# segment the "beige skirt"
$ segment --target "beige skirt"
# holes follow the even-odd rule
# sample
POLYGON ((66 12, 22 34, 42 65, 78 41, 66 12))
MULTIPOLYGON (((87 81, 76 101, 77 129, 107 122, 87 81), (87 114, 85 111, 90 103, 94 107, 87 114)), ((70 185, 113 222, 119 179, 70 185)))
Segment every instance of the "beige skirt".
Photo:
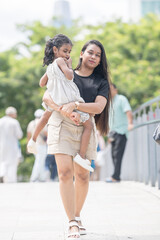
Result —
MULTIPOLYGON (((47 141, 48 147, 48 154, 66 154, 74 157, 80 150, 80 143, 83 130, 83 125, 79 125, 79 126, 75 125, 69 118, 65 117, 64 117, 58 112, 54 111, 48 123, 48 137, 47 141)), ((86 158, 90 160, 96 160, 97 152, 97 138, 95 122, 93 117, 92 116, 93 127, 94 125, 91 135, 86 155, 86 158)))

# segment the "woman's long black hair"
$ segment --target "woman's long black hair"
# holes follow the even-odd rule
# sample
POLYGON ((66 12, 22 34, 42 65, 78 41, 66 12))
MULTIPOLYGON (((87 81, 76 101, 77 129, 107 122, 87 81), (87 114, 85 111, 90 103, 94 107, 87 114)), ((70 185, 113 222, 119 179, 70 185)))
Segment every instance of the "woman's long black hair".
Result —
MULTIPOLYGON (((109 129, 109 111, 111 99, 110 82, 110 77, 109 68, 104 48, 102 44, 97 40, 90 40, 84 45, 81 51, 81 52, 85 52, 85 51, 89 45, 93 45, 93 44, 97 46, 101 49, 101 57, 100 64, 94 69, 93 74, 99 75, 103 77, 108 83, 108 94, 107 103, 102 113, 95 116, 95 120, 97 128, 100 132, 101 135, 105 135, 108 133, 109 129)), ((79 70, 81 66, 82 62, 82 58, 80 58, 77 66, 75 69, 75 70, 79 70)))
POLYGON ((43 61, 43 66, 47 65, 47 66, 54 61, 54 55, 53 48, 54 46, 59 49, 63 44, 71 44, 69 45, 73 46, 72 41, 66 36, 62 34, 58 34, 56 35, 51 39, 49 39, 46 43, 45 51, 43 61))

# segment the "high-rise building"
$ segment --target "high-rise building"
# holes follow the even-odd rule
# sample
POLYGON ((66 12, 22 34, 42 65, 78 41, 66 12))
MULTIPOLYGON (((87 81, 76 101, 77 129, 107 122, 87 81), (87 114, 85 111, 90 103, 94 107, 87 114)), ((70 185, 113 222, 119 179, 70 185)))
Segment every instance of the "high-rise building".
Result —
POLYGON ((66 0, 56 0, 54 6, 54 16, 56 19, 54 22, 54 24, 58 27, 62 26, 60 25, 65 25, 66 27, 70 27, 71 25, 71 21, 70 6, 68 1, 66 0))
POLYGON ((153 13, 159 15, 160 15, 160 0, 141 0, 141 12, 142 16, 143 16, 149 13, 153 13))

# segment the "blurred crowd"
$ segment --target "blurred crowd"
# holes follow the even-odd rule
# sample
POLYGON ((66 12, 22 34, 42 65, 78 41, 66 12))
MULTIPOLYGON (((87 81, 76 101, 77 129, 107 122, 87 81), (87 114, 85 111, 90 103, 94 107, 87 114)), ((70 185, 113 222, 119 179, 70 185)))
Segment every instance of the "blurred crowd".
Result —
MULTIPOLYGON (((5 110, 5 116, 0 119, 0 183, 13 183, 17 182, 17 169, 19 164, 23 159, 20 143, 20 139, 24 136, 19 122, 17 119, 17 109, 11 106, 5 110)), ((57 169, 54 155, 47 155, 47 126, 42 131, 38 137, 37 142, 37 152, 34 156, 35 158, 33 167, 30 179, 31 182, 38 182, 53 181, 57 180, 57 169)), ((35 127, 38 122, 44 111, 41 109, 37 109, 34 114, 35 119, 30 122, 27 127, 27 142, 31 137, 35 127)))

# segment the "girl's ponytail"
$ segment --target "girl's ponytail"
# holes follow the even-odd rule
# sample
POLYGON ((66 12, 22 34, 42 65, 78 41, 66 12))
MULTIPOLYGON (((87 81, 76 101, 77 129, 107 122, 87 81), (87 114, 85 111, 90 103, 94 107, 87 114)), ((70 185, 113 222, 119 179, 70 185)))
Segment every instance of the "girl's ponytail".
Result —
POLYGON ((52 39, 49 39, 46 44, 45 51, 45 55, 43 59, 43 66, 47 65, 47 66, 51 63, 53 62, 54 58, 53 46, 54 46, 52 39))

